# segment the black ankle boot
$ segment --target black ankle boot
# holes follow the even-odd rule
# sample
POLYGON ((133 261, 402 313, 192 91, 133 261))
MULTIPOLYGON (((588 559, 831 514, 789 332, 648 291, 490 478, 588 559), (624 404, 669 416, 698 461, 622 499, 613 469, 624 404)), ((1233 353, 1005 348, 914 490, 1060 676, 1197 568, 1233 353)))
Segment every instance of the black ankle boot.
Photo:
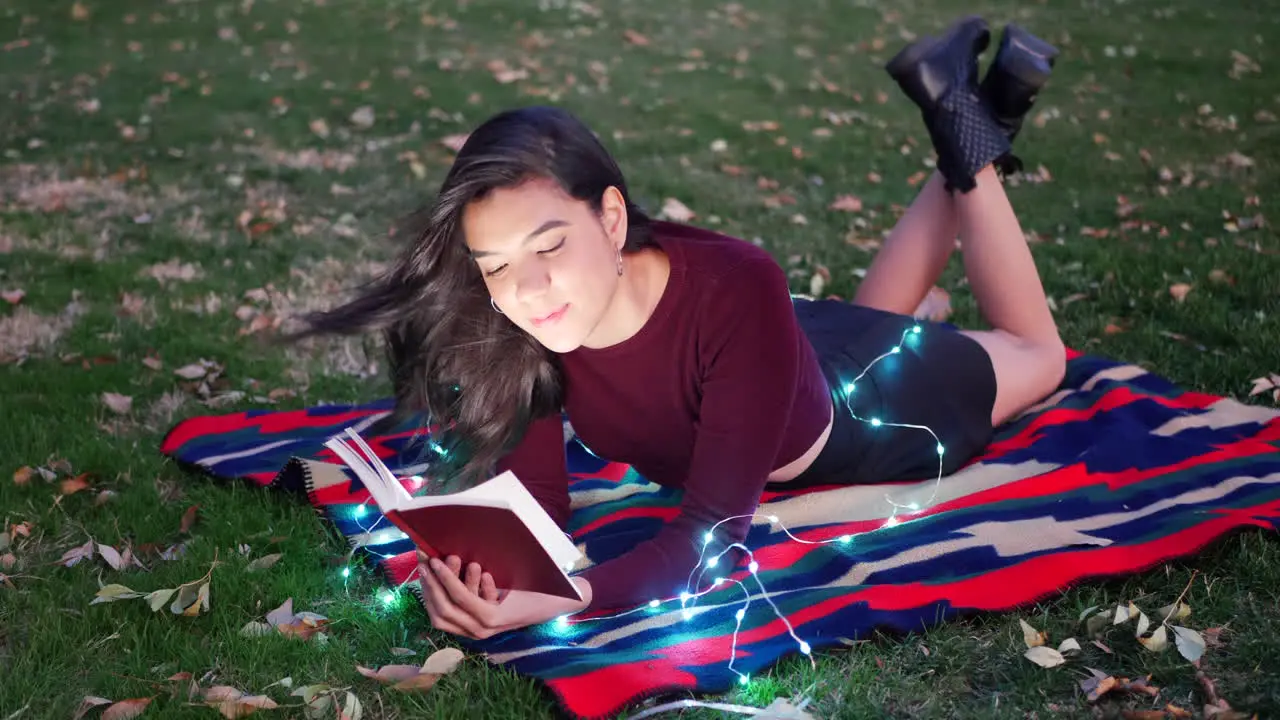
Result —
MULTIPOLYGON (((1059 50, 1016 24, 1009 23, 1005 28, 995 56, 980 86, 980 92, 991 108, 996 121, 1012 143, 1019 133, 1025 118, 1040 91, 1047 82, 1059 50)), ((1004 175, 1009 175, 1022 169, 1022 161, 1011 153, 995 163, 1004 175)))
POLYGON ((940 37, 926 36, 907 46, 886 64, 886 69, 908 97, 920 108, 938 157, 937 168, 946 181, 946 189, 967 192, 976 186, 975 176, 982 169, 1011 152, 1010 142, 978 89, 978 57, 990 44, 990 29, 981 17, 970 16, 953 23, 940 37))

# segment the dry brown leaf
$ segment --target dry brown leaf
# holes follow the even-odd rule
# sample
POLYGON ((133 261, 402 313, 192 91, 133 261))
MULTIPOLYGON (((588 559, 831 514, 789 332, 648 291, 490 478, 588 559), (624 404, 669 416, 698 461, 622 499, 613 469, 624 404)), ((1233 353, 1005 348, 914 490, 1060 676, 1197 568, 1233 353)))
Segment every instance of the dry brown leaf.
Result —
POLYGON ((462 148, 465 144, 470 134, 451 134, 440 139, 440 144, 457 154, 462 148))
POLYGON ((682 202, 675 198, 668 197, 664 199, 660 214, 664 218, 671 221, 679 223, 688 222, 696 218, 696 214, 682 202))
POLYGON ((85 696, 73 716, 72 720, 78 720, 95 707, 103 705, 108 705, 112 703, 110 699, 94 696, 85 696))
POLYGON ((422 672, 418 665, 396 664, 382 666, 376 670, 360 666, 356 666, 357 671, 364 676, 386 684, 394 684, 419 675, 422 672))
POLYGON ((139 716, 147 709, 153 698, 134 698, 119 701, 113 704, 105 710, 101 716, 101 720, 130 720, 139 716))
POLYGON ((99 555, 115 570, 121 570, 129 564, 114 547, 104 544, 99 543, 97 547, 99 555))
POLYGON ((29 481, 35 471, 29 466, 22 466, 13 473, 13 481, 15 485, 26 485, 29 481))
POLYGON ((84 473, 75 477, 64 479, 60 484, 60 491, 62 495, 69 495, 89 488, 91 484, 87 483, 88 473, 84 473))
POLYGON ((1169 294, 1178 302, 1183 302, 1188 294, 1192 289, 1191 285, 1184 283, 1177 283, 1169 287, 1169 294))
POLYGON ((204 363, 195 363, 183 366, 174 370, 174 374, 185 379, 192 380, 203 378, 209 372, 209 368, 204 363))
POLYGON ((422 672, 440 675, 452 673, 466 657, 460 649, 454 648, 444 648, 438 650, 428 657, 421 667, 422 672))
POLYGON ((163 362, 157 357, 149 355, 142 360, 142 364, 150 369, 157 371, 161 370, 163 367, 163 362))
POLYGON ((82 561, 90 559, 93 557, 95 550, 95 542, 91 539, 84 544, 68 551, 61 556, 59 563, 66 567, 71 567, 82 561))
POLYGON ((1027 648, 1032 648, 1045 645, 1047 638, 1047 633, 1043 631, 1038 631, 1024 620, 1020 618, 1019 623, 1022 630, 1024 643, 1027 648))
POLYGON ((12 305, 15 305, 22 301, 26 294, 24 290, 19 289, 18 289, 0 291, 0 298, 12 305))
POLYGON ((1051 668, 1065 663, 1065 657, 1056 649, 1041 645, 1032 647, 1023 653, 1026 658, 1032 662, 1042 667, 1051 668))
POLYGON ((282 553, 275 553, 266 555, 256 559, 248 564, 246 568, 247 572, 254 572, 264 570, 269 568, 278 562, 282 557, 282 553))
POLYGON ((858 213, 862 211, 863 207, 862 201, 858 197, 847 194, 843 194, 836 197, 836 199, 829 205, 829 209, 833 210, 858 213))
POLYGON ((1138 641, 1145 647, 1153 652, 1161 652, 1168 648, 1168 635, 1165 625, 1160 625, 1149 637, 1138 637, 1138 641))
POLYGON ((433 687, 439 679, 439 675, 428 673, 421 673, 392 685, 390 689, 402 691, 423 691, 428 690, 433 687))
POLYGON ((131 396, 127 396, 112 392, 104 392, 101 396, 101 400, 106 407, 115 413, 121 415, 126 415, 131 411, 133 399, 131 396))
POLYGON ((191 505, 184 513, 181 519, 179 531, 185 535, 190 532, 197 519, 199 505, 191 505))
POLYGON ((624 32, 624 36, 627 42, 630 44, 642 47, 650 45, 650 40, 644 35, 632 29, 626 29, 624 32))

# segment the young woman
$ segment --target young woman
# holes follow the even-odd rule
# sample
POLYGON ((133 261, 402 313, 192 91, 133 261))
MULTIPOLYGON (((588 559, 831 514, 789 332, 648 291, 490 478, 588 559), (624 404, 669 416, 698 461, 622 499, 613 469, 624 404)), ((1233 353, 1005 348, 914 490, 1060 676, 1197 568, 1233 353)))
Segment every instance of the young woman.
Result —
MULTIPOLYGON (((382 331, 387 341, 399 410, 424 413, 446 428, 451 454, 465 459, 455 475, 473 481, 510 468, 562 528, 570 515, 561 410, 586 445, 601 457, 631 464, 649 480, 684 489, 680 513, 649 541, 574 576, 587 602, 498 589, 483 568, 433 560, 418 567, 430 620, 439 629, 477 639, 581 610, 626 607, 678 594, 704 548, 704 533, 722 518, 752 514, 767 483, 785 487, 927 478, 937 472, 939 447, 928 433, 872 427, 849 413, 929 426, 944 446, 944 472, 953 472, 985 447, 993 427, 1054 391, 1064 374, 1065 352, 1024 237, 993 165, 1013 166, 1010 142, 1052 66, 1053 48, 1014 26, 1008 26, 988 76, 978 85, 978 57, 990 43, 990 30, 980 18, 964 18, 940 36, 917 40, 889 63, 887 70, 921 111, 938 157, 937 171, 890 234, 851 303, 792 299, 785 273, 768 253, 747 242, 682 225, 650 221, 630 199, 621 170, 589 130, 567 113, 546 107, 500 113, 470 134, 406 255, 357 299, 311 318, 307 334, 382 331), (911 314, 946 265, 958 234, 970 286, 992 330, 963 332, 927 322, 882 374, 878 365, 847 398, 843 386, 915 324, 911 314)), ((720 525, 714 541, 721 549, 744 538, 751 520, 745 518, 720 525)))

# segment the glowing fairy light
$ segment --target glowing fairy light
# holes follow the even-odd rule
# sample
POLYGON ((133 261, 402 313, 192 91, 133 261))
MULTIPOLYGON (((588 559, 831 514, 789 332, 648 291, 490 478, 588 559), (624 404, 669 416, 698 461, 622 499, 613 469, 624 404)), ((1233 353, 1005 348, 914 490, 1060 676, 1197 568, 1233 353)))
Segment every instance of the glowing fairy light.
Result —
MULTIPOLYGON (((739 543, 733 543, 719 553, 706 557, 707 549, 715 539, 715 531, 724 523, 743 518, 756 519, 759 514, 740 515, 722 519, 703 535, 702 551, 698 562, 691 571, 683 590, 677 595, 683 620, 694 618, 698 600, 726 582, 725 578, 717 576, 706 590, 692 593, 689 588, 698 586, 704 571, 717 567, 720 557, 737 548, 747 555, 749 576, 759 588, 760 596, 770 607, 776 618, 782 622, 802 655, 808 657, 815 668, 811 645, 799 637, 791 623, 774 602, 759 576, 760 567, 751 549, 739 543)), ((937 435, 928 426, 887 421, 879 417, 862 418, 853 411, 851 402, 858 383, 881 359, 902 353, 902 346, 913 336, 918 336, 922 330, 919 325, 914 325, 904 331, 897 345, 874 359, 853 379, 840 385, 845 407, 853 418, 877 428, 888 427, 912 428, 928 432, 933 436, 939 465, 932 493, 925 504, 932 504, 941 482, 945 449, 937 435)), ((729 578, 743 590, 745 599, 734 615, 736 625, 731 638, 728 669, 736 674, 740 685, 749 684, 749 675, 733 668, 737 657, 737 642, 740 629, 754 596, 742 581, 729 578)), ((827 540, 808 540, 797 537, 774 515, 766 515, 770 526, 779 529, 792 541, 812 545, 837 543, 848 546, 855 538, 847 533, 827 540)), ((901 508, 917 512, 921 506, 917 501, 901 505, 885 494, 892 510, 880 529, 894 527, 901 523, 896 512, 901 508)), ((587 622, 616 618, 637 612, 633 610, 581 620, 587 622)), ((655 609, 665 604, 663 599, 654 599, 637 609, 655 609)), ((561 626, 568 624, 565 615, 555 621, 561 626)))

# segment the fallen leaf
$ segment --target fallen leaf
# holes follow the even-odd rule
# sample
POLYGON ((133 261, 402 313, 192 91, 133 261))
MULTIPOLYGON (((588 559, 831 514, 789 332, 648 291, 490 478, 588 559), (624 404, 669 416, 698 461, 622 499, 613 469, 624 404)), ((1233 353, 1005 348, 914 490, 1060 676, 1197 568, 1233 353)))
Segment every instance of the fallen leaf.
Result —
POLYGON ((199 379, 205 376, 208 371, 204 365, 199 363, 193 363, 174 370, 174 374, 185 379, 192 380, 199 379))
POLYGON ((839 196, 829 205, 829 209, 833 210, 858 213, 862 211, 863 207, 862 201, 857 197, 852 195, 844 194, 839 196))
POLYGON ((90 14, 88 8, 79 0, 73 3, 71 10, 71 16, 73 20, 79 21, 83 21, 89 18, 90 14))
POLYGON ((1059 653, 1064 653, 1072 651, 1080 651, 1081 647, 1076 639, 1072 638, 1067 638, 1060 643, 1057 649, 1058 649, 1059 653))
POLYGON ((632 29, 626 29, 624 32, 624 36, 627 42, 630 44, 642 47, 650 45, 650 40, 644 35, 632 29))
POLYGON ((1185 619, 1191 615, 1191 607, 1184 602, 1179 601, 1176 605, 1176 608, 1174 604, 1167 605, 1157 610, 1157 615, 1162 618, 1162 621, 1177 620, 1181 620, 1185 619))
POLYGON ((359 107, 350 115, 349 119, 352 124, 361 129, 369 129, 375 124, 375 113, 372 107, 367 105, 359 107))
POLYGON ((1127 621, 1140 615, 1141 611, 1134 603, 1130 602, 1126 605, 1118 605, 1115 611, 1113 622, 1114 625, 1120 625, 1127 621))
POLYGON ((60 564, 66 567, 72 567, 82 561, 93 558, 95 550, 95 542, 91 539, 83 545, 72 549, 63 554, 59 561, 60 564))
POLYGON ((62 495, 69 495, 89 488, 91 484, 87 483, 88 473, 65 479, 60 483, 60 491, 62 495))
POLYGON ((389 652, 394 656, 411 656, 417 654, 416 650, 400 647, 392 647, 389 652))
POLYGON ((1167 649, 1168 641, 1166 627, 1161 625, 1148 637, 1139 637, 1138 640, 1145 647, 1153 652, 1161 652, 1167 649))
POLYGON ((464 652, 456 648, 444 648, 438 650, 428 657, 421 667, 421 671, 441 675, 452 673, 465 658, 464 652))
POLYGON ((177 588, 177 596, 170 605, 170 611, 174 614, 182 615, 188 617, 193 617, 209 609, 210 595, 209 584, 206 580, 183 584, 177 588))
POLYGON ((142 714, 147 709, 153 698, 134 698, 119 701, 113 704, 105 710, 101 716, 101 720, 131 720, 142 714))
POLYGON ((129 413, 131 409, 133 400, 132 396, 127 396, 112 392, 104 392, 101 396, 102 402, 112 411, 120 415, 125 415, 129 413))
POLYGON ((8 290, 0 291, 0 298, 12 305, 20 303, 26 294, 24 290, 20 289, 15 289, 13 290, 8 290))
POLYGON ((1040 645, 1028 649, 1024 654, 1027 659, 1042 667, 1049 668, 1057 666, 1062 664, 1066 661, 1063 655, 1057 650, 1046 646, 1040 645))
POLYGON ((310 121, 309 128, 314 134, 323 139, 329 137, 330 132, 327 123, 323 118, 310 121))
POLYGON ((1169 287, 1169 293, 1177 302, 1183 302, 1188 294, 1192 289, 1191 285, 1184 283, 1178 283, 1169 287))
POLYGON ((1034 628, 1024 620, 1018 619, 1023 633, 1023 640, 1028 649, 1044 645, 1047 639, 1047 634, 1034 628))
POLYGON ((1203 654, 1206 648, 1205 640, 1198 632, 1192 629, 1180 626, 1171 626, 1174 633, 1175 644, 1180 654, 1190 662, 1196 663, 1203 654))
POLYGON ((1167 703, 1164 709, 1170 716, 1176 720, 1181 720, 1193 717, 1193 714, 1189 711, 1171 703, 1167 703))
POLYGON ((82 700, 77 710, 73 716, 72 720, 78 720, 86 714, 90 709, 103 705, 108 705, 112 703, 110 699, 94 696, 85 696, 82 700))
POLYGON ((451 134, 440 139, 440 144, 456 153, 460 152, 469 137, 469 134, 451 134))
POLYGON ((1091 673, 1090 677, 1080 682, 1081 687, 1090 702, 1095 702, 1104 695, 1116 688, 1119 684, 1116 678, 1093 668, 1085 668, 1091 673))
POLYGON ((123 585, 117 584, 109 584, 100 588, 89 605, 143 597, 144 595, 133 590, 123 585))
POLYGON ((254 572, 264 570, 269 568, 278 562, 282 557, 282 553, 275 553, 260 557, 249 563, 246 569, 249 572, 254 572))
POLYGON ((162 588, 148 593, 145 598, 153 612, 159 611, 163 606, 169 602, 173 595, 178 590, 175 588, 162 588))
POLYGON ((199 505, 192 505, 186 510, 181 518, 179 532, 183 534, 189 534, 197 519, 199 505))
POLYGON ((35 471, 29 466, 23 466, 14 472, 13 477, 13 481, 15 485, 26 485, 35 471))
POLYGON ((660 216, 668 220, 679 223, 688 222, 696 218, 696 214, 678 199, 669 197, 665 198, 660 212, 660 216))
POLYGON ((128 563, 114 547, 99 543, 97 547, 99 555, 115 570, 122 570, 128 563))
POLYGON ((375 670, 361 666, 356 666, 357 671, 364 676, 378 681, 385 684, 395 684, 418 676, 424 673, 418 665, 395 664, 383 666, 375 670))

